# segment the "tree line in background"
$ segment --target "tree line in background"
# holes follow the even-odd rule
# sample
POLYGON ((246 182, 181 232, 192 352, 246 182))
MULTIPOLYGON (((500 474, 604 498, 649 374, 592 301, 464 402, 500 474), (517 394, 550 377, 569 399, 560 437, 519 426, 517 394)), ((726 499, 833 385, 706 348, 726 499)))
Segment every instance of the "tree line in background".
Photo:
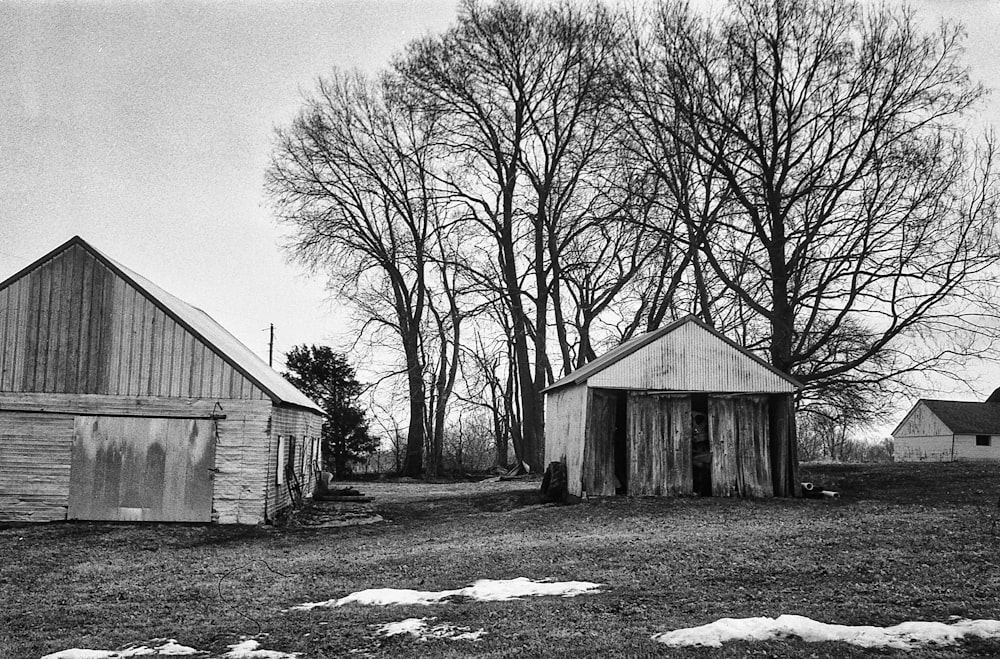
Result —
POLYGON ((379 76, 337 71, 322 79, 291 126, 280 130, 266 182, 279 220, 293 230, 288 250, 300 264, 329 277, 330 286, 353 310, 361 338, 391 360, 379 372, 383 423, 388 418, 406 447, 400 469, 409 475, 440 472, 453 420, 480 410, 488 419, 498 462, 543 467, 544 387, 613 346, 691 312, 803 382, 798 411, 855 423, 873 420, 926 373, 960 377, 967 358, 994 353, 997 343, 997 185, 993 139, 968 140, 968 121, 986 94, 961 61, 962 28, 948 23, 924 32, 913 10, 839 0, 730 0, 711 17, 667 0, 631 13, 613 11, 598 2, 537 4, 467 0, 451 29, 408 43, 379 76))

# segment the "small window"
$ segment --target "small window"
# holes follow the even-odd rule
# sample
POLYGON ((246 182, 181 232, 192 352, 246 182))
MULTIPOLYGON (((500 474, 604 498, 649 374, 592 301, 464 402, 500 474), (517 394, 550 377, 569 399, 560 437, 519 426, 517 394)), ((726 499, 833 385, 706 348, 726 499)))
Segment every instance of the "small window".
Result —
POLYGON ((313 469, 317 470, 321 470, 321 443, 319 438, 313 436, 312 441, 312 450, 313 448, 312 465, 313 469))
POLYGON ((976 446, 983 446, 987 447, 991 446, 991 435, 976 435, 976 446))
POLYGON ((280 485, 284 484, 285 478, 285 470, 287 447, 286 436, 278 435, 276 484, 280 485))

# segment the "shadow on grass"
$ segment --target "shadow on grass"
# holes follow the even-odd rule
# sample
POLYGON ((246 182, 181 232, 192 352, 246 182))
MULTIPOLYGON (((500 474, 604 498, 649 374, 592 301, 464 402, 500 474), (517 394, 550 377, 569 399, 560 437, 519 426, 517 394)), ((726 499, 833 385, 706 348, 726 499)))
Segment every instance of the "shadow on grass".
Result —
POLYGON ((951 462, 947 463, 826 464, 807 464, 802 466, 800 475, 802 481, 813 481, 839 491, 846 500, 870 500, 898 504, 919 504, 932 507, 956 504, 996 508, 1000 492, 1000 462, 951 462))
POLYGON ((400 522, 424 522, 436 519, 450 519, 458 516, 479 513, 502 513, 534 506, 541 507, 539 490, 533 486, 522 489, 499 492, 477 493, 462 497, 435 497, 414 501, 385 503, 376 505, 378 512, 385 517, 400 522))

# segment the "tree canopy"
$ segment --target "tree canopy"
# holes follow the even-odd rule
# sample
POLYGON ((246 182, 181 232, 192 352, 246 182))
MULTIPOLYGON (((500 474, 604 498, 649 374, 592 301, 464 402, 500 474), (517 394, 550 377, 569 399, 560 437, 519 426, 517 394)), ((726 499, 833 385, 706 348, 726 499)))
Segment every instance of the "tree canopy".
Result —
POLYGON ((640 12, 613 11, 599 2, 534 4, 510 0, 465 0, 453 28, 408 43, 375 79, 341 71, 323 79, 294 124, 280 131, 267 185, 281 221, 294 228, 289 250, 299 261, 328 276, 335 290, 353 305, 363 336, 400 356, 381 376, 406 382, 408 474, 438 467, 445 422, 460 408, 489 410, 502 463, 509 440, 518 462, 541 469, 544 423, 544 387, 630 337, 692 312, 805 384, 797 405, 859 423, 872 420, 931 373, 960 379, 968 359, 996 354, 1000 333, 996 258, 1000 251, 994 143, 969 137, 970 120, 986 96, 962 60, 963 29, 947 23, 925 31, 913 10, 850 0, 727 0, 710 15, 673 0, 654 1, 640 12))
POLYGON ((350 474, 352 463, 362 461, 378 448, 378 440, 369 433, 366 414, 357 402, 363 388, 355 377, 355 369, 349 364, 345 355, 335 352, 328 346, 312 346, 300 345, 292 348, 286 355, 287 372, 282 375, 323 409, 325 416, 321 432, 323 466, 339 478, 350 474))

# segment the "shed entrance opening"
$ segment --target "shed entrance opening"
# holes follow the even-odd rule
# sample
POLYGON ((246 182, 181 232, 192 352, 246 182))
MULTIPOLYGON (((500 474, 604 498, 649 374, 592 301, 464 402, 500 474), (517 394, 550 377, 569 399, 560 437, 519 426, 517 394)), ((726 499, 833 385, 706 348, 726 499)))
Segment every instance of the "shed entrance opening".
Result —
POLYGON ((708 423, 708 394, 695 394, 691 396, 692 432, 691 440, 692 454, 691 462, 693 490, 695 494, 706 496, 712 496, 712 454, 708 423))
POLYGON ((615 488, 615 495, 623 495, 628 493, 628 470, 627 404, 627 393, 623 391, 614 392, 616 404, 615 411, 613 437, 615 488))

